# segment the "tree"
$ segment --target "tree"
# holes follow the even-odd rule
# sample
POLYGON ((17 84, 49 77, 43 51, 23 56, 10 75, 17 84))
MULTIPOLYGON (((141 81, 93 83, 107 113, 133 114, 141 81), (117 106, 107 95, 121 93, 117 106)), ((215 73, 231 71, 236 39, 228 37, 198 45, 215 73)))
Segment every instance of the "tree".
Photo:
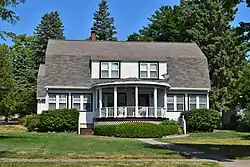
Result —
POLYGON ((13 68, 13 72, 14 78, 17 84, 25 88, 34 88, 36 85, 36 77, 34 67, 34 63, 32 60, 32 46, 34 38, 35 37, 26 37, 26 35, 18 35, 20 36, 15 36, 13 39, 13 46, 10 47, 10 53, 12 60, 13 68))
POLYGON ((140 41, 142 37, 141 36, 141 35, 137 33, 134 33, 132 34, 127 37, 127 41, 140 41))
MULTIPOLYGON (((20 4, 20 3, 24 3, 26 1, 24 0, 1 0, 0 3, 0 17, 3 22, 8 22, 12 24, 15 24, 18 19, 19 21, 19 18, 14 11, 10 10, 9 6, 13 8, 20 4)), ((9 35, 10 33, 5 32, 0 29, 0 38, 4 39, 4 35, 6 34, 9 35)))
POLYGON ((0 83, 2 88, 3 86, 5 90, 1 90, 0 93, 0 115, 6 116, 4 117, 7 118, 11 115, 11 110, 10 110, 12 99, 11 101, 10 96, 14 86, 14 81, 12 73, 12 66, 11 59, 9 55, 8 47, 5 45, 0 45, 0 83))
POLYGON ((114 18, 110 16, 109 9, 108 5, 106 0, 102 0, 102 1, 99 5, 99 10, 94 13, 94 23, 92 28, 91 29, 91 30, 96 32, 97 36, 97 39, 100 40, 110 41, 111 40, 117 40, 115 36, 116 32, 115 29, 116 29, 114 25, 114 18))
POLYGON ((245 56, 246 56, 247 48, 243 40, 238 37, 235 30, 230 27, 230 22, 233 18, 236 5, 233 3, 229 5, 220 0, 211 1, 213 0, 182 0, 180 6, 170 7, 162 7, 158 10, 155 13, 150 19, 150 23, 147 27, 143 27, 139 32, 140 40, 161 41, 174 42, 172 41, 191 42, 196 42, 207 58, 210 72, 210 77, 212 86, 211 97, 211 107, 220 111, 228 111, 232 106, 232 102, 233 100, 232 93, 236 87, 236 83, 245 65, 246 61, 245 56))
POLYGON ((41 21, 39 25, 35 28, 35 33, 34 31, 35 37, 35 39, 33 45, 33 57, 35 65, 35 69, 38 69, 40 65, 45 63, 45 57, 47 46, 48 40, 51 39, 65 39, 63 32, 64 31, 64 27, 59 15, 59 14, 56 10, 56 12, 47 13, 43 16, 41 21))

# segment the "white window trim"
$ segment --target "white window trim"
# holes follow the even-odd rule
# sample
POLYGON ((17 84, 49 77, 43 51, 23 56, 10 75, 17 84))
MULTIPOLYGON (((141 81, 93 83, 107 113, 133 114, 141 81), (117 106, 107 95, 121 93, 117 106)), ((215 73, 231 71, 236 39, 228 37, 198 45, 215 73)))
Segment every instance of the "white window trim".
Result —
POLYGON ((62 98, 66 100, 64 101, 60 101, 60 94, 55 94, 51 93, 57 97, 55 98, 50 98, 50 97, 49 95, 48 107, 49 109, 49 104, 56 104, 56 109, 59 109, 60 108, 60 104, 66 104, 66 108, 68 108, 68 93, 67 95, 66 93, 62 95, 66 95, 66 98, 62 98), (55 101, 53 100, 50 99, 55 99, 55 101))
MULTIPOLYGON (((74 93, 72 96, 72 104, 80 104, 80 110, 78 111, 83 112, 93 112, 91 111, 84 111, 84 104, 88 104, 85 102, 85 98, 83 98, 87 95, 83 94, 78 94, 80 97, 80 101, 78 102, 74 102, 74 93)), ((87 94, 90 96, 90 106, 91 104, 92 105, 92 95, 91 94, 87 94)), ((91 105, 91 109, 92 111, 93 109, 91 105)), ((73 107, 75 105, 72 105, 72 109, 73 107)))
POLYGON ((100 77, 101 79, 114 78, 120 78, 120 63, 119 62, 100 62, 101 66, 100 64, 100 77), (118 63, 118 69, 116 70, 112 69, 112 63, 118 63), (103 77, 102 76, 102 71, 109 71, 108 72, 108 77, 107 78, 103 77), (118 77, 112 77, 112 71, 118 71, 118 77), (108 65, 108 69, 106 70, 105 68, 105 70, 102 68, 102 64, 105 63, 109 64, 108 65))
POLYGON ((202 104, 206 105, 206 108, 204 109, 209 109, 207 102, 208 100, 209 102, 209 99, 207 95, 206 94, 202 94, 198 95, 189 94, 188 97, 188 102, 189 100, 188 107, 189 111, 190 109, 190 104, 194 104, 195 103, 191 103, 190 96, 195 96, 196 100, 196 109, 200 109, 200 104, 202 104), (206 96, 206 102, 202 103, 200 101, 200 96, 202 95, 206 96))
POLYGON ((180 112, 185 111, 185 95, 183 94, 178 94, 180 95, 175 95, 176 101, 175 106, 176 104, 176 110, 174 111, 182 111, 180 112), (183 110, 178 110, 177 103, 178 105, 177 96, 181 96, 183 99, 183 103, 178 103, 181 104, 182 104, 183 108, 183 110))
POLYGON ((139 78, 146 79, 147 78, 154 79, 158 79, 159 77, 159 64, 155 62, 150 62, 152 63, 148 62, 150 63, 140 62, 139 65, 140 70, 139 73, 139 78), (147 65, 147 73, 147 77, 143 77, 141 76, 141 72, 146 72, 145 70, 141 70, 141 65, 147 65), (150 65, 152 65, 152 64, 156 65, 157 69, 156 70, 152 70, 150 69, 150 65), (153 72, 157 72, 157 76, 155 77, 151 77, 151 70, 153 72))

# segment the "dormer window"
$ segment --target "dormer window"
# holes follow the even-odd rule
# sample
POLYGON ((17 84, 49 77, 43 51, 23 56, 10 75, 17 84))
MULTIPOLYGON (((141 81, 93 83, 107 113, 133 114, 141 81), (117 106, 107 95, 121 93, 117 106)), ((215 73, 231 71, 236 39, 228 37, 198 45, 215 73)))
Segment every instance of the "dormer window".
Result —
POLYGON ((120 63, 118 62, 101 62, 101 75, 100 73, 101 78, 119 78, 120 76, 120 70, 119 72, 120 67, 120 63))
POLYGON ((158 77, 158 63, 148 63, 142 62, 139 64, 140 68, 140 78, 144 79, 145 78, 150 78, 157 79, 158 77))

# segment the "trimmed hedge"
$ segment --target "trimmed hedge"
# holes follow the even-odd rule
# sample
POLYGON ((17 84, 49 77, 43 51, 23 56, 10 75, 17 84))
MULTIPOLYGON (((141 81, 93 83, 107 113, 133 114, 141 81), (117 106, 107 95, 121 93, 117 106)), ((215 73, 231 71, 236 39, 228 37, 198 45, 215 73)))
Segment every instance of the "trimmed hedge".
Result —
POLYGON ((165 120, 160 123, 162 125, 180 125, 174 120, 165 120))
POLYGON ((38 130, 40 122, 40 115, 28 115, 26 116, 22 118, 21 118, 20 122, 23 126, 27 128, 29 132, 36 131, 38 130))
POLYGON ((194 110, 186 111, 183 113, 185 117, 185 119, 187 123, 187 131, 190 132, 211 132, 220 127, 220 114, 218 111, 210 109, 196 109, 194 110))
POLYGON ((53 110, 43 111, 40 117, 40 122, 38 130, 41 132, 46 132, 50 131, 59 132, 69 132, 76 131, 78 126, 79 113, 80 112, 75 109, 55 109, 57 110, 53 110))
POLYGON ((158 138, 169 135, 179 134, 180 132, 180 127, 177 125, 160 125, 149 123, 123 123, 125 124, 113 125, 99 125, 95 126, 94 130, 94 134, 96 135, 105 136, 109 136, 127 138, 158 138))

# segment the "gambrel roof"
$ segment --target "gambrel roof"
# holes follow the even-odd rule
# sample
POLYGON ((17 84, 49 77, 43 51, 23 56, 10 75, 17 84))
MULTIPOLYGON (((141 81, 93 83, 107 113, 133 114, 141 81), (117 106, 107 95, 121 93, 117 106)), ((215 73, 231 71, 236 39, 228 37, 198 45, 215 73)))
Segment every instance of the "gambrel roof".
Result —
MULTIPOLYGON (((168 74, 170 75, 169 83, 171 87, 190 88, 203 88, 210 89, 210 83, 207 59, 198 46, 194 43, 177 43, 155 42, 121 42, 99 41, 83 41, 61 40, 49 40, 46 55, 45 65, 41 65, 39 70, 37 88, 38 86, 37 97, 45 97, 45 87, 50 86, 86 87, 91 87, 93 84, 101 82, 112 82, 118 80, 105 80, 91 79, 91 61, 107 60, 114 61, 153 61, 166 62, 168 74)), ((165 82, 165 80, 159 80, 159 82, 165 82)), ((125 79, 117 79, 121 81, 125 79)))

